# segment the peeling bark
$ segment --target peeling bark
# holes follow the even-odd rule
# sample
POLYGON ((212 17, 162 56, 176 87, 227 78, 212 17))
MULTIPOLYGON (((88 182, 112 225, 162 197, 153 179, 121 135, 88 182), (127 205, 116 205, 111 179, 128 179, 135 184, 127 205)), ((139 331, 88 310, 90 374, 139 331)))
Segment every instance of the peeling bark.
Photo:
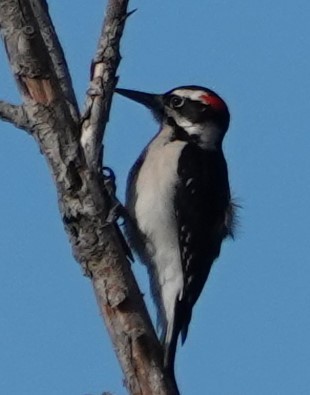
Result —
POLYGON ((176 386, 163 370, 162 351, 124 250, 120 231, 116 223, 108 220, 115 203, 107 184, 109 180, 102 172, 102 140, 109 113, 112 95, 117 80, 116 70, 120 60, 119 45, 127 15, 128 0, 109 0, 107 11, 96 54, 92 63, 90 87, 87 96, 84 115, 80 118, 65 58, 50 18, 45 0, 1 0, 0 5, 0 29, 13 74, 21 94, 23 106, 16 106, 0 101, 0 118, 31 132, 47 161, 57 189, 60 213, 71 244, 74 256, 92 282, 96 298, 124 373, 126 386, 130 393, 136 395, 178 395, 176 386))

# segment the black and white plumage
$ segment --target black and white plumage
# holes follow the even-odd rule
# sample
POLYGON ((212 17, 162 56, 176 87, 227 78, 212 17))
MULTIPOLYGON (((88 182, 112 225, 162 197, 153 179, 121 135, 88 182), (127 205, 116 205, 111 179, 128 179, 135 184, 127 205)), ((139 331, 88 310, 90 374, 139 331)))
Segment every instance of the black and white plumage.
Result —
POLYGON ((192 309, 198 298, 208 277, 213 261, 218 257, 223 239, 232 234, 234 209, 231 200, 226 161, 222 149, 222 141, 229 125, 229 111, 224 101, 214 91, 198 86, 183 86, 160 95, 116 88, 116 92, 149 107, 160 124, 160 130, 144 150, 130 171, 127 187, 127 206, 130 219, 126 222, 126 229, 131 246, 138 254, 142 262, 146 264, 149 272, 152 292, 157 309, 165 351, 165 366, 173 373, 174 361, 178 337, 185 341, 192 313, 192 309))

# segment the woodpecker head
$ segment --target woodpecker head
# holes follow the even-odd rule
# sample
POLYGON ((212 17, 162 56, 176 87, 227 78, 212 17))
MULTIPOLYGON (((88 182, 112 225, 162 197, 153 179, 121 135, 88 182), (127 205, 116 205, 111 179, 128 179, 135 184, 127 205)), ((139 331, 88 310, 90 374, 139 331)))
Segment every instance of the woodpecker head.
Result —
POLYGON ((116 92, 126 97, 142 104, 149 108, 152 112, 156 120, 163 124, 168 124, 177 128, 181 128, 189 137, 196 141, 198 139, 201 146, 216 146, 220 145, 228 128, 230 117, 228 108, 224 101, 212 90, 198 86, 182 86, 169 91, 164 94, 152 94, 138 91, 115 88, 116 92))

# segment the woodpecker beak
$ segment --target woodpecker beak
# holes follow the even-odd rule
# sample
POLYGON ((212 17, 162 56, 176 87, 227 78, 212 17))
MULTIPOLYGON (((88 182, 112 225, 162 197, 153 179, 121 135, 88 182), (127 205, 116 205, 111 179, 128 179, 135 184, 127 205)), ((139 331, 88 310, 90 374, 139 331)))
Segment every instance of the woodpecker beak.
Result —
POLYGON ((164 111, 164 106, 163 95, 157 94, 153 94, 132 90, 130 90, 117 88, 116 87, 115 92, 132 100, 144 105, 145 106, 151 110, 154 115, 156 119, 160 120, 162 118, 164 111))

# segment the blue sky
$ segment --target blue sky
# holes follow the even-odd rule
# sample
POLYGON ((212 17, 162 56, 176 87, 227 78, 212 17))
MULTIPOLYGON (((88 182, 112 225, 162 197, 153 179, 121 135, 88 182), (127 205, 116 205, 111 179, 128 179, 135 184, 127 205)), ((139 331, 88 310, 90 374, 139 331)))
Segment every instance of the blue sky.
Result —
MULTIPOLYGON (((128 21, 122 45, 123 59, 119 71, 121 87, 157 92, 163 92, 183 84, 204 85, 219 92, 228 103, 233 118, 224 145, 230 173, 230 180, 234 196, 241 206, 236 241, 226 242, 220 258, 214 266, 207 285, 196 307, 186 344, 179 349, 177 357, 177 377, 183 395, 305 395, 310 393, 309 363, 310 359, 310 291, 309 188, 310 150, 309 126, 310 100, 309 1, 230 0, 162 1, 143 2, 133 0, 130 7, 139 9, 128 21)), ((55 189, 43 157, 31 137, 7 124, 0 123, 1 222, 0 227, 0 350, 0 393, 42 395, 98 395, 107 390, 118 395, 124 395, 122 376, 97 308, 90 283, 73 259, 58 213, 55 189)), ((79 103, 83 104, 85 90, 88 84, 89 64, 97 43, 105 2, 76 0, 71 8, 56 0, 49 0, 50 10, 70 65, 79 103)), ((121 97, 115 97, 105 142, 106 162, 117 173, 119 196, 123 198, 127 172, 142 148, 158 129, 146 109, 121 97)), ((0 60, 0 97, 17 103, 19 99, 1 47, 0 60)), ((148 283, 142 266, 137 262, 133 265, 148 303, 148 283)))

